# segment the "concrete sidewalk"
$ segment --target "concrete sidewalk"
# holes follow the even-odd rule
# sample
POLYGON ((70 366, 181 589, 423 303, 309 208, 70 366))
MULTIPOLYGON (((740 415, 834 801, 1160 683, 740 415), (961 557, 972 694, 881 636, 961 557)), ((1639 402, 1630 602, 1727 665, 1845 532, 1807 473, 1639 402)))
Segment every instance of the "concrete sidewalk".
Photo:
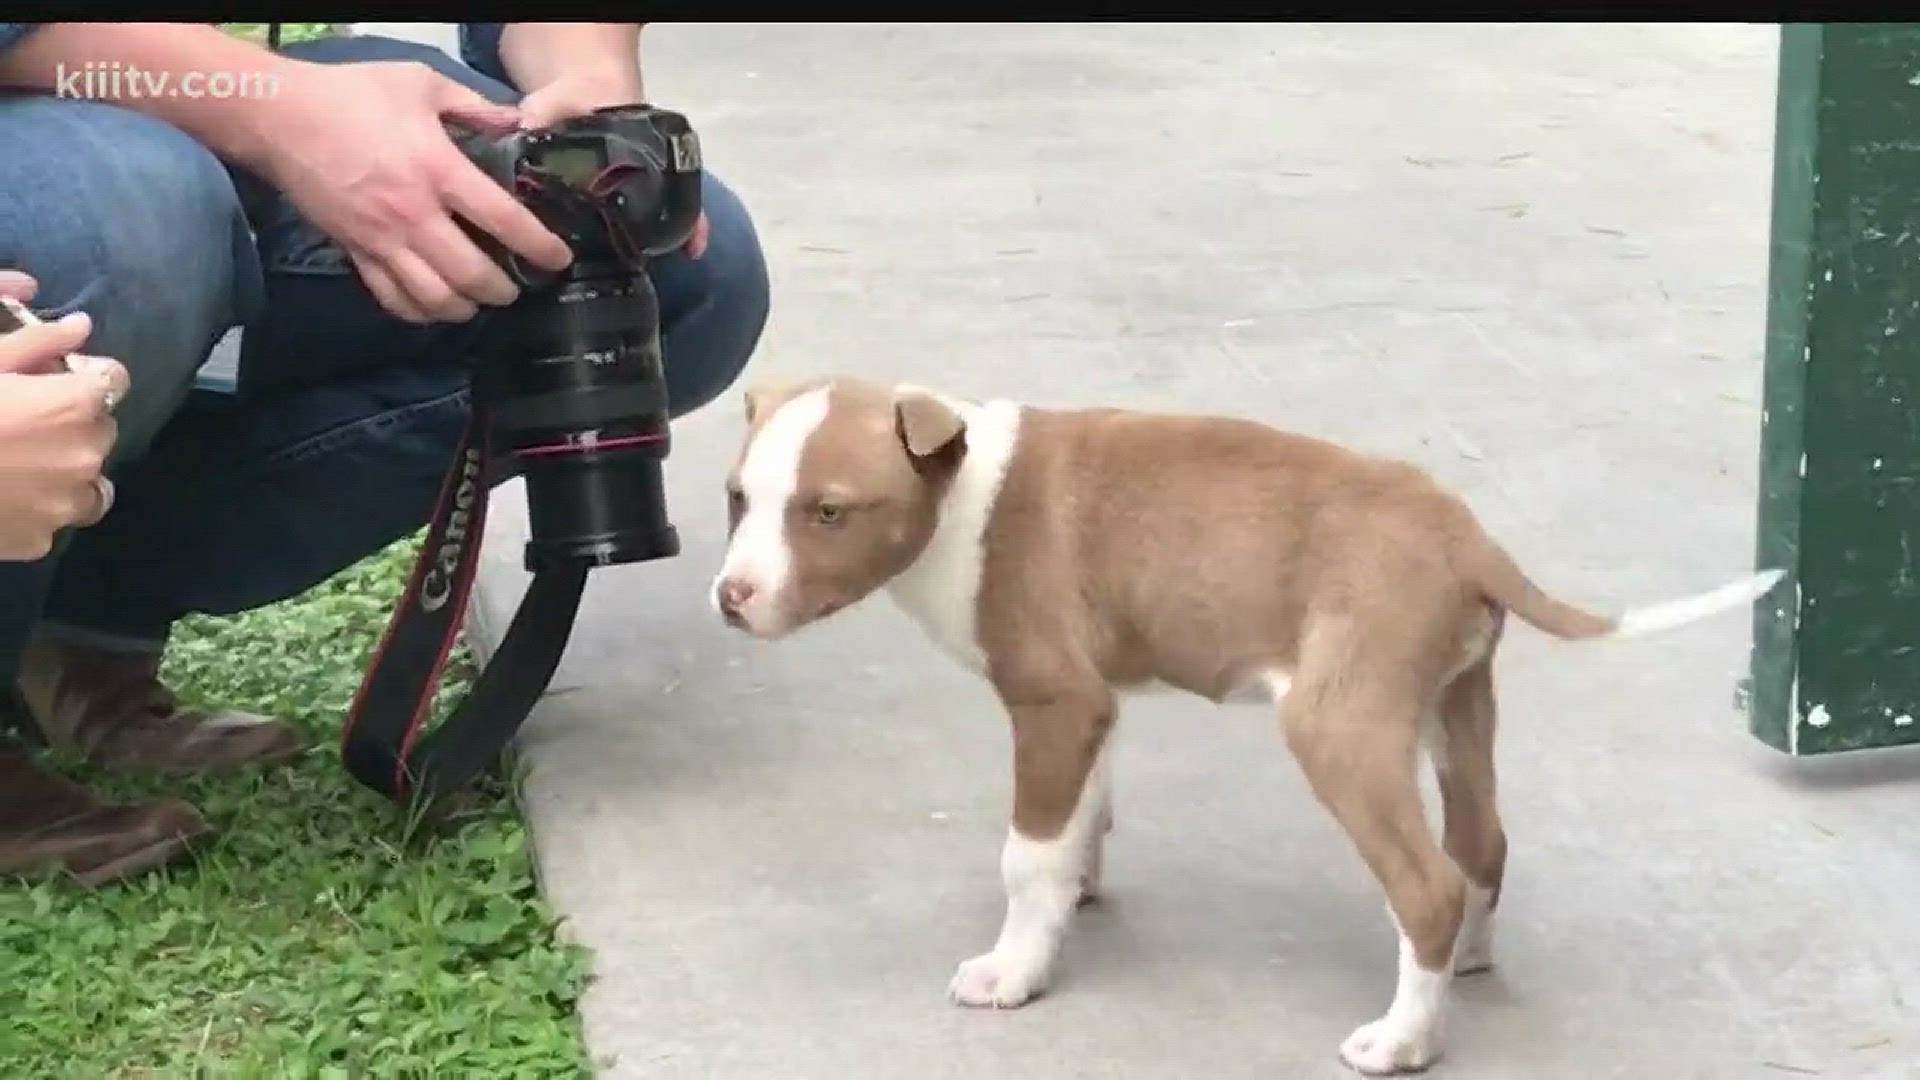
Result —
MULTIPOLYGON (((938 384, 968 394, 1241 413, 1420 462, 1459 487, 1538 579, 1567 596, 1616 605, 1719 583, 1751 565, 1776 34, 1767 28, 1706 26, 863 25, 665 25, 649 30, 649 88, 700 126, 711 164, 754 207, 775 274, 775 314, 754 377, 840 371, 938 384)), ((953 965, 990 945, 1002 907, 997 861, 1009 796, 1007 728, 986 689, 946 663, 882 600, 774 647, 723 629, 704 598, 723 546, 722 476, 741 431, 732 397, 678 426, 670 485, 686 554, 670 562, 598 572, 568 662, 526 733, 531 811, 549 892, 598 959, 586 1029, 610 1076, 651 1080, 1292 1079, 1344 1076, 1335 1047, 1392 995, 1395 941, 1375 883, 1305 789, 1266 712, 1168 700, 1137 705, 1122 721, 1106 904, 1082 913, 1053 994, 1015 1013, 965 1012, 943 1000, 953 965)), ((1749 628, 1736 614, 1648 642, 1575 649, 1517 630, 1504 656, 1503 801, 1514 847, 1494 973, 1460 983, 1448 1057, 1431 1075, 1479 1080, 1735 1080, 1920 1077, 1920 850, 1913 842, 1915 754, 1789 766, 1749 738, 1731 704, 1749 628)), ((508 497, 493 521, 483 614, 500 627, 517 596, 522 517, 508 497)))

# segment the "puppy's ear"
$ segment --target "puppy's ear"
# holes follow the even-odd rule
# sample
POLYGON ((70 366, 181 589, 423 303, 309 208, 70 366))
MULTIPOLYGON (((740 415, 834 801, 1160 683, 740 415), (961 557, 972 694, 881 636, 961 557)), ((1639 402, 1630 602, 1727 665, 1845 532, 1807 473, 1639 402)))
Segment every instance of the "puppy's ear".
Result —
POLYGON ((789 381, 770 381, 756 384, 748 388, 744 394, 744 409, 746 421, 751 424, 771 413, 779 405, 795 395, 799 385, 789 381))
POLYGON ((917 461, 928 461, 948 453, 957 452, 964 447, 965 422, 958 412, 944 401, 927 391, 911 387, 903 387, 896 391, 895 400, 896 431, 907 453, 917 461))

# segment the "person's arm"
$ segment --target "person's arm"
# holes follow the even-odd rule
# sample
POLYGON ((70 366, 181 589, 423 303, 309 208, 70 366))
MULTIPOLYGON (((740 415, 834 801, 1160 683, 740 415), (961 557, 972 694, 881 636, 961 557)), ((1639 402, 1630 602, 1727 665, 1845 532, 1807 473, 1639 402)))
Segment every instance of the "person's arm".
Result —
POLYGON ((499 32, 497 51, 500 65, 514 86, 529 95, 564 78, 567 82, 598 87, 597 95, 610 103, 639 103, 645 99, 639 54, 642 24, 564 23, 513 23, 504 25, 499 32))
POLYGON ((308 80, 316 65, 292 60, 207 25, 176 23, 0 23, 0 86, 46 91, 65 96, 101 94, 99 81, 90 86, 84 73, 119 64, 118 92, 111 103, 163 120, 185 131, 226 161, 245 166, 257 166, 264 158, 277 111, 297 96, 312 93, 308 80), (168 87, 189 88, 214 76, 231 81, 238 91, 225 95, 162 92, 168 87))

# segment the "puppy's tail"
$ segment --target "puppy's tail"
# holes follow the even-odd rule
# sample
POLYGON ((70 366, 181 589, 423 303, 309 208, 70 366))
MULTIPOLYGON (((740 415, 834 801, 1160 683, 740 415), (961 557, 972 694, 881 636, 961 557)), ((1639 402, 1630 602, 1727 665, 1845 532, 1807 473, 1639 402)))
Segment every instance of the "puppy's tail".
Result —
POLYGON ((1505 552, 1489 540, 1477 544, 1466 569, 1488 600, 1503 606, 1537 629, 1567 641, 1615 637, 1632 637, 1670 630, 1754 601, 1771 590, 1785 574, 1778 569, 1759 572, 1706 592, 1631 609, 1617 616, 1599 615, 1550 596, 1527 577, 1505 552))

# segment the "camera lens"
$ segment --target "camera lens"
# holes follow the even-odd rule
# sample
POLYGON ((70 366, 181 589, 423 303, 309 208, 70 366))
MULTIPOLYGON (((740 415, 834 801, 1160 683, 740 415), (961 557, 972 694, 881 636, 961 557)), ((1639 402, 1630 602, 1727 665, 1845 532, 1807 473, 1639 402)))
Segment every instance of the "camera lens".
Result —
POLYGON ((609 565, 671 557, 679 554, 679 539, 667 513, 662 465, 669 452, 668 408, 658 336, 658 302, 647 276, 621 270, 604 276, 583 274, 498 311, 496 346, 501 350, 501 362, 486 365, 476 376, 475 394, 483 395, 495 428, 517 459, 526 482, 531 535, 524 563, 531 572, 558 565, 609 565))

